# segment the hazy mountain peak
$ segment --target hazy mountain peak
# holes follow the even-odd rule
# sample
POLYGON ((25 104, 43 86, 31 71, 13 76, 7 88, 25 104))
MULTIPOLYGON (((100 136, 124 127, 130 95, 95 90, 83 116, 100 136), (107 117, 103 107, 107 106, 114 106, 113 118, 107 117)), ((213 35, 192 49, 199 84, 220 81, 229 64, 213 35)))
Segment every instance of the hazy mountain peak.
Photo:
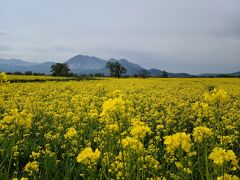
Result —
POLYGON ((128 63, 130 62, 126 59, 122 59, 118 60, 120 63, 128 63))
POLYGON ((83 69, 85 70, 88 69, 95 69, 93 70, 104 68, 106 63, 106 61, 102 59, 95 57, 80 55, 78 55, 71 58, 64 63, 66 63, 68 64, 70 69, 77 73, 83 69))

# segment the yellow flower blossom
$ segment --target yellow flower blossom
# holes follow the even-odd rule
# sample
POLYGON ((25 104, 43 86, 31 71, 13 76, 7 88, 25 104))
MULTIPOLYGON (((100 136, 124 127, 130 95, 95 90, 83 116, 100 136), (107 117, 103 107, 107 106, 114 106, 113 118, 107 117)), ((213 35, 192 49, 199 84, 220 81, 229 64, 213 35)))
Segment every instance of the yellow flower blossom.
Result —
POLYGON ((221 176, 217 177, 217 180, 239 180, 239 178, 235 175, 224 174, 224 176, 221 176))
POLYGON ((3 72, 1 72, 0 75, 0 83, 8 82, 7 81, 7 75, 3 72))
POLYGON ((127 147, 132 149, 135 150, 142 150, 143 148, 143 144, 138 140, 134 138, 130 137, 126 137, 126 138, 122 140, 122 144, 123 148, 127 148, 127 147))
POLYGON ((219 101, 224 102, 229 99, 228 93, 224 90, 222 89, 214 89, 213 92, 209 93, 209 92, 204 93, 204 99, 207 101, 211 102, 215 101, 219 101))
POLYGON ((215 147, 211 153, 210 152, 209 159, 213 160, 214 164, 219 165, 217 166, 221 166, 226 162, 231 162, 232 165, 236 166, 238 163, 237 157, 236 156, 232 150, 226 150, 222 148, 218 147, 215 147))
POLYGON ((2 121, 0 123, 0 127, 5 128, 7 128, 11 126, 16 125, 20 127, 23 127, 28 129, 32 127, 32 121, 33 115, 32 113, 28 113, 24 110, 20 112, 19 113, 17 109, 15 109, 11 111, 12 115, 8 115, 4 117, 2 121))
POLYGON ((64 136, 66 139, 71 139, 77 135, 77 130, 76 132, 75 128, 71 127, 72 128, 68 128, 66 134, 65 132, 64 136))
POLYGON ((110 112, 111 113, 116 111, 123 112, 125 108, 124 103, 125 105, 125 103, 122 98, 123 97, 117 97, 119 98, 110 99, 106 101, 103 103, 101 116, 108 116, 110 112))
POLYGON ((201 126, 197 126, 199 127, 194 128, 193 133, 194 140, 197 142, 202 142, 202 140, 205 136, 205 138, 209 137, 213 135, 212 130, 206 127, 201 126))
POLYGON ((192 146, 191 141, 190 135, 189 135, 184 132, 180 133, 177 133, 170 136, 165 136, 164 139, 165 139, 164 144, 166 145, 166 149, 168 153, 174 153, 174 151, 178 148, 182 148, 185 152, 189 152, 191 147, 192 146))
POLYGON ((33 151, 31 155, 31 158, 36 159, 40 157, 41 155, 41 153, 39 152, 35 152, 33 151))
POLYGON ((117 132, 119 129, 119 127, 117 123, 112 124, 106 125, 106 129, 109 131, 113 132, 117 132))
POLYGON ((183 171, 187 174, 192 174, 192 170, 189 168, 183 168, 183 171))
POLYGON ((94 164, 100 157, 101 152, 97 149, 96 148, 95 152, 93 151, 91 147, 88 147, 84 149, 77 157, 77 162, 86 165, 94 164))
POLYGON ((30 173, 31 174, 34 172, 38 172, 39 170, 39 165, 37 161, 32 161, 34 162, 30 162, 25 165, 24 170, 25 171, 30 173))
POLYGON ((29 178, 25 177, 23 177, 19 180, 29 180, 29 178))
POLYGON ((139 123, 133 126, 130 132, 130 134, 134 137, 140 138, 140 139, 144 138, 146 134, 150 132, 150 128, 147 126, 142 122, 143 123, 139 123))

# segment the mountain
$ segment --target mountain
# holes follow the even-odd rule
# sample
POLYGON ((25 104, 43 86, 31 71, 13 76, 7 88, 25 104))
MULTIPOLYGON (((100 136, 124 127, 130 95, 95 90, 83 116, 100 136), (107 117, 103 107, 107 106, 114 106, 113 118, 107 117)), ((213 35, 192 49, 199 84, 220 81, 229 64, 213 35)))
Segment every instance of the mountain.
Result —
POLYGON ((218 73, 202 73, 204 74, 199 74, 196 76, 201 77, 216 77, 222 74, 218 73))
POLYGON ((32 71, 32 72, 41 73, 50 74, 51 70, 51 66, 54 64, 56 63, 54 62, 43 62, 45 63, 35 64, 37 65, 28 66, 27 70, 28 69, 32 71))
POLYGON ((138 65, 134 63, 132 63, 125 59, 116 60, 112 58, 112 59, 107 60, 110 62, 118 62, 123 66, 125 67, 127 71, 126 75, 128 75, 132 76, 139 73, 139 71, 145 69, 139 65, 138 65))
MULTIPOLYGON (((111 62, 118 62, 125 67, 127 71, 126 75, 132 76, 139 73, 139 71, 143 70, 144 68, 137 64, 131 62, 126 59, 119 59, 121 60, 112 59, 106 60, 92 56, 82 55, 78 55, 73 57, 66 61, 65 61, 69 66, 72 72, 79 74, 91 74, 100 73, 105 75, 109 75, 109 71, 106 67, 106 63, 110 61, 111 62)), ((0 59, 0 72, 16 72, 16 71, 20 72, 33 71, 31 72, 50 74, 51 67, 55 62, 50 61, 42 63, 33 63, 18 59, 0 59)), ((176 73, 168 72, 168 77, 240 77, 240 71, 236 72, 227 74, 215 74, 217 73, 200 74, 195 76, 185 73, 176 73)), ((162 71, 158 69, 149 69, 148 71, 151 77, 158 77, 162 76, 162 71)))
MULTIPOLYGON (((126 75, 130 75, 131 76, 138 73, 139 71, 143 69, 142 67, 136 64, 132 63, 125 59, 115 60, 116 59, 104 60, 96 57, 80 55, 77 55, 64 62, 64 63, 68 64, 72 72, 79 74, 92 74, 99 73, 107 75, 109 75, 109 71, 106 67, 106 63, 109 61, 117 61, 127 69, 127 71, 126 75)), ((0 59, 0 71, 7 72, 13 72, 19 71, 17 72, 33 71, 31 72, 50 74, 51 66, 55 62, 48 62, 36 64, 37 63, 30 63, 22 60, 16 59, 0 59)))
POLYGON ((12 66, 10 65, 19 66, 28 66, 36 64, 34 63, 28 62, 18 59, 1 59, 0 57, 0 65, 8 65, 12 66))
POLYGON ((240 77, 240 71, 232 73, 210 73, 198 74, 197 77, 240 77))
MULTIPOLYGON (((195 77, 195 76, 185 73, 174 73, 168 72, 168 77, 180 77, 184 78, 191 77, 195 77)), ((161 77, 163 72, 164 71, 162 71, 158 69, 150 69, 148 70, 150 74, 150 76, 155 77, 161 77)))
POLYGON ((155 77, 159 77, 162 76, 162 71, 158 69, 149 69, 148 71, 150 75, 151 76, 155 77))
POLYGON ((132 63, 125 59, 116 60, 114 59, 110 59, 107 61, 99 58, 88 56, 78 55, 76 56, 75 56, 66 61, 65 63, 68 64, 70 69, 75 73, 81 74, 100 73, 107 75, 109 74, 107 67, 106 69, 106 64, 108 61, 113 62, 117 61, 127 69, 127 75, 133 75, 138 73, 138 71, 143 69, 142 67, 136 64, 132 63))
POLYGON ((240 77, 240 71, 236 72, 229 74, 235 76, 240 77))
POLYGON ((71 58, 64 63, 66 63, 70 66, 69 67, 72 71, 77 73, 83 70, 92 70, 101 69, 105 67, 106 63, 106 61, 102 59, 94 57, 79 55, 78 55, 71 58))
POLYGON ((20 72, 31 71, 37 73, 41 73, 50 74, 51 69, 51 65, 55 63, 53 62, 47 62, 36 64, 38 63, 32 63, 17 59, 0 59, 0 71, 3 72, 20 72))
POLYGON ((174 77, 185 78, 196 77, 196 76, 188 74, 189 73, 173 73, 169 72, 168 75, 170 77, 174 77))

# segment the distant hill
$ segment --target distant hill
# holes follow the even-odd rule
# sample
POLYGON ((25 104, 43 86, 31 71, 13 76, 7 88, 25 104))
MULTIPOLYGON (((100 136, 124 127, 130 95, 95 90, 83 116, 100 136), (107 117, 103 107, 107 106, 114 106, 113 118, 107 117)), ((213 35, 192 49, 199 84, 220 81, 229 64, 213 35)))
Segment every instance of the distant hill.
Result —
POLYGON ((36 64, 34 63, 28 62, 18 59, 1 59, 0 57, 0 65, 7 65, 12 66, 10 65, 19 66, 28 66, 36 64))
MULTIPOLYGON (((139 71, 143 70, 144 68, 137 64, 131 62, 126 59, 119 59, 121 60, 112 59, 106 60, 92 56, 82 55, 78 55, 73 57, 66 61, 65 61, 69 66, 72 72, 79 74, 91 74, 100 73, 105 75, 109 75, 109 71, 106 67, 106 63, 109 61, 112 62, 117 61, 127 69, 126 75, 132 76, 139 73, 139 71)), ((0 72, 20 72, 33 71, 31 72, 50 74, 51 67, 55 62, 49 61, 51 62, 37 63, 33 63, 18 59, 0 59, 0 72)), ((168 72, 168 77, 240 77, 240 71, 235 73, 223 74, 212 74, 214 73, 202 74, 196 75, 196 76, 185 73, 176 73, 168 72)), ((158 69, 149 69, 148 71, 151 77, 158 77, 162 76, 162 71, 158 69)))
POLYGON ((236 76, 240 77, 240 71, 232 73, 230 75, 236 76))
POLYGON ((157 77, 162 76, 162 71, 158 69, 149 69, 148 72, 149 72, 150 76, 157 77))
MULTIPOLYGON (((185 78, 190 77, 194 77, 196 76, 185 73, 174 73, 168 72, 168 77, 185 77, 185 78)), ((150 76, 155 77, 161 77, 163 72, 164 71, 162 71, 158 69, 150 69, 148 70, 150 74, 150 76)))
POLYGON ((102 59, 94 57, 79 55, 78 55, 71 58, 64 63, 66 63, 70 66, 69 67, 73 72, 78 73, 82 71, 93 70, 101 69, 105 67, 106 61, 102 59))
POLYGON ((185 73, 173 73, 169 72, 168 75, 170 77, 180 77, 185 78, 196 77, 196 76, 185 73))
POLYGON ((116 61, 120 63, 121 65, 125 67, 127 71, 126 75, 128 75, 132 76, 139 73, 139 71, 145 69, 139 65, 138 65, 134 63, 132 63, 125 59, 116 60, 114 59, 109 59, 108 61, 112 62, 116 61))
POLYGON ((114 59, 110 59, 107 61, 96 57, 86 56, 80 55, 76 55, 78 56, 75 56, 65 62, 66 63, 68 64, 70 69, 75 73, 81 74, 100 73, 107 75, 109 74, 107 67, 106 69, 106 64, 108 61, 112 62, 113 62, 117 61, 127 69, 127 75, 133 75, 138 73, 138 71, 143 69, 142 67, 136 64, 132 63, 125 59, 116 60, 114 59))
POLYGON ((240 71, 232 73, 212 73, 198 74, 197 77, 240 77, 240 71))
POLYGON ((0 59, 0 71, 3 72, 21 72, 30 71, 38 73, 41 73, 50 74, 51 69, 51 65, 55 63, 53 62, 47 62, 36 64, 38 63, 32 63, 21 60, 15 59, 0 59))

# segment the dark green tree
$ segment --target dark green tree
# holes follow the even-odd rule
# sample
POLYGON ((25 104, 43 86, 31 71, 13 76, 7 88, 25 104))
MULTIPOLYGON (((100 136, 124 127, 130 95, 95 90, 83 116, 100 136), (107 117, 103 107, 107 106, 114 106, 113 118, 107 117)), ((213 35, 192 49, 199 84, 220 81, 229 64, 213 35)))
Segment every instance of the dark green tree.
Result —
POLYGON ((167 78, 168 76, 168 74, 165 70, 162 72, 162 76, 160 77, 164 78, 167 78))
POLYGON ((148 70, 144 69, 143 69, 139 71, 138 72, 138 76, 142 78, 146 78, 150 76, 150 74, 148 70))
POLYGON ((121 75, 127 72, 126 68, 123 66, 118 62, 107 62, 106 64, 106 68, 109 69, 110 73, 110 76, 115 77, 121 78, 119 77, 123 76, 121 75))
POLYGON ((68 64, 62 63, 56 63, 51 66, 51 71, 53 76, 70 76, 70 70, 68 66, 68 64))
POLYGON ((32 75, 33 74, 32 71, 27 71, 23 74, 28 75, 32 75))

